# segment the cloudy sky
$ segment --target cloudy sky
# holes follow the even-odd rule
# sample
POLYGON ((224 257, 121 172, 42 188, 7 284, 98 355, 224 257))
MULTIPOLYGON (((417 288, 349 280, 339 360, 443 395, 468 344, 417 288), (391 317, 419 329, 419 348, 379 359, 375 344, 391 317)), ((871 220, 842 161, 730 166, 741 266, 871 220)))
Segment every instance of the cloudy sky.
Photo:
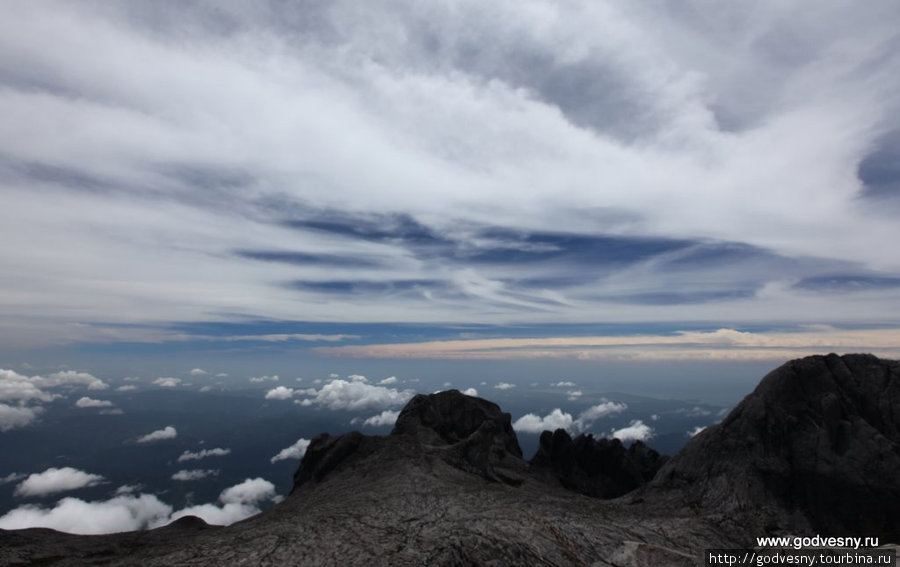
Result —
POLYGON ((445 1, 310 2, 16 2, 6 5, 0 27, 0 311, 3 364, 63 363, 71 349, 153 346, 162 358, 170 348, 291 348, 314 357, 501 359, 512 358, 782 359, 806 352, 865 350, 900 357, 900 98, 900 7, 893 1, 804 3, 779 0, 740 4, 709 1, 657 2, 445 1))

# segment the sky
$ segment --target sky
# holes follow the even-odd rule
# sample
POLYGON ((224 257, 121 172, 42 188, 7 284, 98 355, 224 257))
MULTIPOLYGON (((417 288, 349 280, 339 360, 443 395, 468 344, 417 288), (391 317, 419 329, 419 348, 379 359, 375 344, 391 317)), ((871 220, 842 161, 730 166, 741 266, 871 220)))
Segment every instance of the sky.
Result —
POLYGON ((779 361, 809 353, 865 351, 900 357, 900 108, 900 7, 892 1, 806 3, 777 0, 748 5, 714 2, 456 1, 432 2, 51 2, 11 2, 0 25, 0 312, 0 368, 113 372, 110 360, 137 359, 150 376, 177 359, 184 370, 227 356, 231 364, 269 355, 327 366, 356 360, 485 361, 779 361))

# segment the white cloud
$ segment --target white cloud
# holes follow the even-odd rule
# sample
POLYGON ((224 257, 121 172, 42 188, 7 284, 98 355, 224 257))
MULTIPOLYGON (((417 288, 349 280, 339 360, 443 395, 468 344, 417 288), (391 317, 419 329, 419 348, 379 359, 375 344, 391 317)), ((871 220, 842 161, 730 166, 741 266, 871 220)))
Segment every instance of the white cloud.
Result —
POLYGON ((4 477, 0 477, 0 485, 8 484, 10 483, 17 482, 22 479, 28 475, 21 473, 17 473, 13 472, 15 473, 10 473, 4 477))
POLYGON ((69 370, 51 374, 45 378, 39 376, 31 379, 34 380, 42 387, 73 386, 85 386, 90 390, 103 390, 108 388, 108 384, 92 375, 88 373, 69 370))
POLYGON ((398 380, 395 376, 390 376, 379 381, 378 384, 381 385, 388 385, 395 384, 399 381, 398 380))
POLYGON ((148 434, 142 436, 137 439, 137 443, 145 443, 176 438, 177 436, 177 430, 172 426, 166 426, 164 429, 156 430, 148 434))
POLYGON ((272 382, 279 381, 279 375, 274 375, 270 376, 266 375, 265 376, 253 377, 249 378, 250 383, 257 383, 272 382))
POLYGON ((687 432, 687 436, 692 437, 693 437, 707 428, 707 426, 696 426, 687 432))
POLYGON ((653 432, 652 428, 646 425, 640 420, 634 420, 626 427, 612 431, 612 437, 619 439, 623 442, 634 441, 643 441, 653 437, 653 432))
POLYGON ((0 433, 17 428, 24 427, 34 422, 43 411, 43 408, 37 407, 12 406, 4 403, 0 403, 0 433))
POLYGON ((69 467, 59 468, 54 467, 39 473, 32 473, 15 488, 15 495, 20 497, 35 496, 43 496, 54 493, 93 486, 104 481, 104 476, 92 474, 69 467))
MULTIPOLYGON (((72 321, 111 319, 114 323, 196 321, 212 313, 287 320, 332 320, 336 307, 360 320, 522 321, 542 317, 548 321, 647 320, 651 316, 819 320, 822 306, 792 291, 779 298, 750 296, 695 307, 631 306, 591 298, 625 285, 668 287, 672 273, 657 274, 646 261, 591 281, 590 290, 515 290, 504 284, 532 268, 480 264, 460 271, 436 258, 413 262, 401 243, 347 241, 270 222, 284 208, 404 213, 444 235, 478 223, 526 234, 563 228, 575 235, 620 234, 742 243, 789 256, 830 258, 896 271, 897 258, 876 244, 899 240, 894 211, 866 205, 858 169, 884 133, 897 130, 895 7, 885 2, 868 11, 829 1, 813 23, 798 5, 679 10, 625 3, 582 3, 566 9, 538 0, 523 9, 520 2, 492 1, 490 11, 472 3, 402 3, 379 9, 338 4, 312 16, 333 34, 305 34, 301 50, 286 26, 266 26, 265 18, 285 19, 267 9, 220 8, 235 34, 206 34, 198 13, 185 8, 168 18, 136 17, 129 10, 62 4, 51 13, 32 2, 16 2, 1 29, 18 78, 41 89, 11 87, 2 94, 10 131, 26 133, 0 139, 0 151, 12 163, 43 164, 44 176, 9 173, 0 222, 11 234, 38 234, 28 246, 4 245, 1 264, 19 276, 2 282, 7 308, 3 339, 64 342, 162 334, 141 325, 98 328, 72 321), (229 251, 271 247, 272 241, 290 249, 360 256, 373 252, 410 278, 439 278, 452 292, 424 294, 349 294, 339 300, 270 284, 296 277, 297 266, 246 261, 229 251), (188 46, 171 39, 173 20, 197 32, 188 46), (345 165, 350 159, 368 173, 368 183, 360 184, 345 165), (785 53, 784 38, 799 37, 806 48, 785 53), (118 188, 116 193, 70 189, 77 185, 118 188), (470 45, 478 45, 492 57, 466 57, 470 45), (147 18, 161 21, 152 34, 139 32, 147 18), (124 61, 147 62, 138 78, 124 61), (34 286, 34 274, 53 274, 34 286)), ((883 321, 894 290, 878 298, 841 302, 842 316, 883 321)), ((309 281, 336 277, 331 265, 302 267, 309 281)), ((265 340, 329 339, 286 334, 264 335, 265 340)), ((373 267, 364 275, 374 282, 391 275, 373 267)), ((511 242, 507 248, 528 252, 528 242, 511 242)))
POLYGON ((301 437, 299 440, 290 446, 283 449, 269 460, 273 463, 281 460, 294 459, 301 459, 304 455, 311 441, 301 437))
POLYGON ((173 388, 178 386, 183 380, 177 378, 171 377, 157 377, 152 383, 159 386, 166 388, 173 388))
POLYGON ((528 413, 521 417, 513 423, 513 430, 530 433, 540 433, 546 430, 553 431, 557 429, 569 429, 573 423, 573 419, 572 415, 557 408, 553 410, 543 418, 533 413, 528 413))
MULTIPOLYGON (((278 501, 279 498, 272 483, 261 478, 248 479, 241 483, 225 489, 219 496, 220 505, 212 504, 204 504, 185 508, 172 514, 166 521, 174 521, 183 516, 192 515, 200 517, 208 523, 218 525, 228 525, 259 513, 259 504, 267 500, 278 501)), ((162 525, 158 521, 156 525, 162 525)))
POLYGON ((568 396, 569 401, 574 401, 581 397, 584 393, 580 390, 571 390, 566 392, 567 397, 568 396))
POLYGON ((26 407, 25 402, 48 402, 60 396, 49 392, 45 390, 56 388, 86 387, 90 390, 100 390, 109 387, 106 383, 90 374, 82 372, 68 371, 59 372, 45 376, 24 376, 12 370, 0 369, 0 401, 19 401, 18 407, 7 404, 0 403, 0 431, 4 431, 25 426, 33 422, 41 411, 40 407, 26 407))
POLYGON ((121 485, 116 489, 115 494, 116 496, 130 494, 140 491, 142 485, 121 485))
POLYGON ((626 411, 628 407, 626 403, 618 403, 610 401, 605 401, 601 403, 590 407, 580 413, 578 418, 575 423, 578 429, 583 431, 589 427, 594 421, 611 415, 615 415, 626 411))
POLYGON ((140 496, 122 495, 103 502, 87 502, 74 498, 63 498, 51 509, 34 506, 23 506, 10 511, 0 518, 0 529, 21 529, 33 527, 45 527, 68 533, 90 535, 145 529, 155 522, 165 522, 173 508, 162 502, 154 495, 141 494, 140 496))
POLYGON ((494 387, 495 389, 504 390, 505 390, 517 387, 516 386, 515 384, 504 382, 498 382, 494 387))
POLYGON ((123 385, 116 388, 116 391, 121 392, 125 392, 134 391, 138 390, 138 387, 134 385, 123 385))
POLYGON ((195 368, 191 370, 190 371, 190 375, 193 376, 204 376, 208 374, 209 374, 206 370, 199 368, 195 368))
POLYGON ((462 391, 463 394, 470 396, 476 397, 478 396, 478 392, 476 388, 472 387, 471 387, 462 391))
POLYGON ((190 470, 179 470, 171 476, 171 479, 177 481, 192 481, 201 480, 212 476, 216 476, 221 472, 217 469, 192 469, 190 470))
POLYGON ((268 391, 265 395, 265 399, 269 399, 284 400, 292 398, 295 392, 294 389, 283 386, 279 386, 275 388, 268 391))
POLYGON ((178 462, 184 462, 192 460, 200 460, 208 457, 229 455, 231 452, 231 448, 214 448, 212 449, 204 449, 197 452, 184 451, 177 459, 178 462))
POLYGON ((560 387, 573 387, 577 385, 573 382, 569 381, 558 381, 560 382, 552 383, 551 386, 560 387))
POLYGON ((107 400, 101 400, 95 399, 88 397, 81 397, 75 402, 75 406, 79 408, 90 408, 113 407, 113 403, 107 400))
POLYGON ((41 390, 37 385, 34 380, 19 374, 12 370, 0 369, 0 400, 37 401, 51 401, 55 396, 41 390))
POLYGON ((414 392, 410 390, 399 391, 395 389, 367 384, 361 381, 350 381, 335 379, 314 391, 313 397, 300 401, 300 405, 320 405, 333 410, 348 410, 352 411, 378 409, 384 409, 405 403, 413 396, 414 392))
POLYGON ((706 409, 699 406, 694 406, 690 408, 680 408, 676 410, 676 413, 682 414, 689 417, 703 417, 711 415, 711 411, 706 409))
POLYGON ((368 380, 364 375, 352 374, 348 376, 348 378, 351 382, 355 382, 368 383, 368 380))
POLYGON ((224 490, 220 495, 217 504, 203 504, 186 508, 173 512, 173 508, 154 495, 142 494, 135 496, 131 494, 137 487, 122 486, 118 489, 119 495, 105 501, 88 502, 74 498, 63 498, 52 508, 27 505, 11 510, 0 518, 0 529, 21 529, 35 527, 45 527, 68 533, 89 535, 131 531, 159 527, 190 514, 200 517, 210 524, 227 525, 259 513, 261 503, 268 500, 276 502, 280 500, 272 483, 261 478, 247 480, 224 490))
POLYGON ((368 418, 363 421, 363 425, 375 427, 382 426, 389 426, 394 424, 400 412, 399 411, 385 410, 379 414, 368 418))

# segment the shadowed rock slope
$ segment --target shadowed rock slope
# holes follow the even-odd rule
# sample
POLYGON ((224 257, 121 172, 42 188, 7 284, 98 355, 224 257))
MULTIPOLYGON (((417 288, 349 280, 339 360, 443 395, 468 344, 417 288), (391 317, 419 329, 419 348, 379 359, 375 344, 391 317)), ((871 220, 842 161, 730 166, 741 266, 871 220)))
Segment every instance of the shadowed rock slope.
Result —
POLYGON ((720 510, 746 518, 758 529, 780 529, 838 535, 871 536, 897 540, 900 533, 900 363, 865 355, 831 355, 793 360, 770 373, 721 423, 700 433, 660 471, 646 497, 662 500, 667 496, 692 507, 720 510))
POLYGON ((149 532, 103 536, 73 536, 42 530, 0 531, 0 564, 34 565, 696 565, 704 548, 748 546, 766 529, 785 533, 886 535, 897 526, 898 390, 898 363, 867 356, 827 356, 791 362, 772 373, 722 423, 695 437, 679 455, 664 465, 651 484, 610 501, 581 494, 611 490, 608 478, 639 484, 662 463, 646 446, 627 450, 610 442, 547 432, 533 463, 524 461, 509 419, 495 404, 454 391, 416 397, 403 409, 390 436, 376 437, 354 433, 338 436, 320 435, 313 440, 297 472, 291 496, 263 514, 222 529, 185 522, 149 532), (590 458, 614 457, 598 464, 590 458))

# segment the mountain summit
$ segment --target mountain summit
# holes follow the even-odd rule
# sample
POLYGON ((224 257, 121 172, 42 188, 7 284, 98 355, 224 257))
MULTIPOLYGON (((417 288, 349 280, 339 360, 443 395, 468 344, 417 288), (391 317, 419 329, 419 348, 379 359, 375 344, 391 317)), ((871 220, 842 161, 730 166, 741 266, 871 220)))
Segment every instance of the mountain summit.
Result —
POLYGON ((900 532, 900 493, 897 472, 900 461, 900 363, 863 355, 827 355, 792 361, 769 374, 722 422, 703 431, 669 462, 642 445, 627 449, 612 442, 580 436, 573 440, 563 431, 544 433, 537 456, 525 462, 508 416, 494 403, 452 391, 416 396, 403 409, 390 436, 368 436, 355 432, 338 436, 320 435, 311 442, 294 478, 294 488, 288 499, 262 514, 225 528, 212 528, 197 520, 183 520, 154 531, 100 536, 73 536, 45 530, 0 531, 0 563, 7 565, 311 565, 697 565, 702 549, 755 546, 755 537, 773 534, 868 535, 895 540, 900 532), (626 494, 610 500, 593 497, 626 494))

